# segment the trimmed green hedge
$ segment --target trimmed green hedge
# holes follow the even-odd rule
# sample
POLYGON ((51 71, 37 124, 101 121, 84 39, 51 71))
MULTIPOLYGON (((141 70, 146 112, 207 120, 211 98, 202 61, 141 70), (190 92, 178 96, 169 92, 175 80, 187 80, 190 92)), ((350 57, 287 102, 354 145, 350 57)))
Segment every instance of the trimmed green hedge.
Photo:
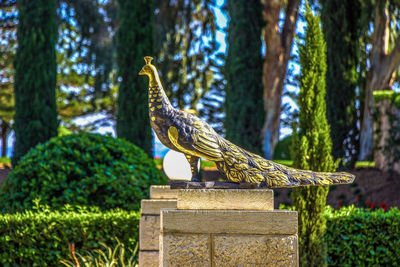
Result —
MULTIPOLYGON (((394 207, 385 212, 383 209, 377 209, 372 211, 368 209, 358 208, 352 205, 336 210, 327 205, 324 215, 327 220, 327 227, 325 236, 327 244, 328 254, 327 262, 329 266, 400 266, 400 212, 398 208, 394 207)), ((278 209, 290 210, 294 210, 293 206, 288 206, 281 204, 278 209)))
MULTIPOLYGON (((112 210, 104 212, 94 209, 88 210, 82 207, 72 208, 66 207, 59 211, 51 211, 47 208, 39 208, 35 205, 34 210, 21 213, 0 215, 0 266, 57 266, 60 260, 69 258, 68 244, 75 243, 77 252, 81 254, 99 247, 101 241, 112 247, 116 246, 115 236, 128 248, 134 249, 138 235, 139 213, 120 210, 112 210)), ((397 208, 393 208, 386 212, 381 209, 373 211, 368 211, 350 206, 336 211, 331 208, 326 209, 325 215, 327 219, 327 230, 326 237, 328 248, 328 265, 333 266, 400 266, 400 212, 397 208)))
POLYGON ((22 213, 0 215, 0 266, 59 266, 60 259, 67 259, 69 256, 68 243, 74 243, 76 247, 76 251, 82 254, 95 248, 100 248, 100 241, 112 247, 116 245, 115 236, 128 248, 134 249, 137 241, 139 220, 140 216, 138 212, 118 210, 111 210, 104 212, 94 210, 90 211, 82 208, 78 210, 51 211, 48 209, 37 211, 26 211, 22 213))
POLYGON ((138 210, 140 206, 140 200, 149 196, 150 185, 167 183, 167 179, 163 173, 156 168, 153 160, 140 148, 122 139, 90 133, 82 133, 53 138, 44 144, 39 144, 22 157, 18 164, 11 172, 0 190, 0 212, 20 212, 31 208, 34 199, 41 199, 41 203, 47 204, 56 209, 66 204, 92 206, 97 206, 104 210, 119 208, 127 210, 138 210))
POLYGON ((327 230, 326 237, 328 248, 328 264, 331 266, 400 266, 400 212, 398 208, 393 208, 386 212, 382 209, 372 211, 368 211, 352 206, 348 206, 336 211, 329 207, 326 212, 327 220, 327 230))

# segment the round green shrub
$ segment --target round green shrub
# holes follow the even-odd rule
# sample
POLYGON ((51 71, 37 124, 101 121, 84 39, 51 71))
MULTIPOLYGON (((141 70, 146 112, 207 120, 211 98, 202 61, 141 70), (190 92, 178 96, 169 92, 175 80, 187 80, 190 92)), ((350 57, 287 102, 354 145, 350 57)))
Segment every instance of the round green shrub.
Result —
POLYGON ((140 200, 148 197, 150 184, 165 184, 167 180, 163 173, 155 167, 154 161, 143 150, 124 140, 111 137, 88 133, 82 133, 53 138, 46 143, 37 145, 26 154, 12 171, 0 190, 0 209, 4 212, 13 212, 31 208, 35 199, 41 199, 41 203, 56 209, 68 204, 97 206, 103 209, 121 208, 128 210, 138 210, 140 206, 140 200))

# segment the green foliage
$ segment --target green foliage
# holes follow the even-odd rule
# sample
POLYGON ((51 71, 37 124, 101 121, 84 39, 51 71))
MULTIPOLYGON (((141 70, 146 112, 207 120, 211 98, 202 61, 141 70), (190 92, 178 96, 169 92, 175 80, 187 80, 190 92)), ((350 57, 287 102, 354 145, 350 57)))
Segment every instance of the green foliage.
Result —
POLYGON ((212 0, 171 1, 159 0, 154 0, 154 5, 157 11, 155 15, 155 49, 157 56, 155 63, 160 73, 160 77, 167 95, 173 105, 181 109, 195 109, 199 116, 206 119, 218 132, 222 131, 222 119, 220 115, 222 111, 223 88, 225 81, 222 74, 223 64, 221 64, 223 57, 222 53, 217 53, 219 46, 216 40, 217 26, 215 16, 216 1, 212 0))
POLYGON ((228 54, 226 64, 226 70, 227 84, 225 92, 225 111, 226 115, 224 123, 227 139, 240 146, 252 152, 262 154, 262 141, 260 133, 263 126, 265 113, 263 106, 263 100, 262 67, 263 61, 261 53, 261 48, 262 12, 261 3, 258 1, 243 1, 228 1, 227 5, 230 21, 228 32, 228 54))
POLYGON ((128 253, 126 253, 125 245, 116 238, 117 245, 113 248, 102 242, 99 244, 104 248, 100 249, 95 249, 91 252, 87 252, 85 256, 75 252, 75 246, 73 245, 70 246, 70 260, 62 260, 61 263, 65 265, 70 267, 83 266, 89 267, 93 266, 95 267, 112 266, 136 267, 137 263, 138 245, 140 244, 136 243, 135 249, 128 249, 128 253))
POLYGON ((54 208, 59 208, 65 204, 78 205, 91 205, 98 206, 103 209, 120 208, 131 210, 138 210, 140 206, 140 200, 148 197, 150 185, 166 183, 166 179, 160 170, 156 169, 153 159, 149 158, 145 152, 129 142, 123 140, 96 134, 84 133, 53 138, 44 145, 39 145, 27 153, 12 171, 0 190, 0 210, 7 211, 19 211, 32 208, 32 200, 40 198, 43 204, 47 204, 54 208))
POLYGON ((275 147, 273 155, 273 159, 284 160, 292 160, 291 150, 292 140, 292 135, 289 135, 287 136, 281 140, 279 140, 275 147))
POLYGON ((118 238, 125 246, 127 250, 134 250, 137 244, 138 232, 138 227, 140 215, 136 212, 119 210, 112 210, 104 212, 97 210, 89 210, 83 207, 72 209, 67 206, 59 211, 52 211, 48 207, 40 206, 36 202, 35 210, 12 214, 6 214, 0 215, 0 265, 5 267, 12 266, 59 266, 60 260, 68 258, 69 252, 68 248, 71 243, 75 244, 77 250, 84 254, 95 249, 101 248, 101 242, 114 248, 117 244, 114 238, 118 238))
POLYGON ((115 63, 115 43, 113 39, 117 25, 116 16, 116 1, 107 1, 89 0, 81 1, 59 0, 57 13, 59 22, 58 29, 60 34, 57 45, 57 62, 58 66, 57 81, 57 109, 63 125, 74 132, 89 131, 102 126, 108 126, 115 127, 116 105, 117 93, 115 63), (78 124, 74 121, 76 117, 102 113, 98 119, 82 124, 78 124))
MULTIPOLYGON (((330 139, 330 132, 326 117, 325 90, 326 56, 326 47, 320 25, 320 19, 312 14, 309 6, 306 3, 306 13, 305 18, 307 22, 307 27, 304 45, 300 46, 300 60, 301 68, 299 102, 300 109, 299 118, 299 132, 294 129, 293 140, 293 151, 294 167, 297 168, 318 171, 334 171, 337 165, 333 160, 331 155, 332 143, 330 139)), ((324 186, 308 186, 296 188, 292 192, 292 202, 298 212, 299 220, 299 240, 300 266, 322 266, 326 265, 326 244, 322 238, 325 232, 326 226, 326 221, 322 214, 326 204, 326 199, 328 192, 328 187, 324 186)))
POLYGON ((119 8, 119 27, 116 34, 117 46, 116 45, 117 53, 118 74, 121 79, 118 98, 117 131, 118 136, 136 144, 143 149, 150 155, 152 155, 152 135, 151 131, 147 105, 148 83, 147 79, 137 76, 144 63, 143 57, 153 55, 153 3, 149 0, 139 0, 135 1, 127 0, 118 0, 119 8))
POLYGON ((328 247, 328 264, 331 266, 400 266, 400 212, 398 208, 393 208, 386 212, 382 209, 371 211, 361 209, 351 206, 349 207, 344 207, 336 211, 331 208, 327 210, 325 216, 327 219, 327 229, 325 237, 328 247))
POLYGON ((327 48, 326 98, 327 110, 327 118, 331 128, 332 149, 332 153, 335 159, 341 158, 343 163, 348 163, 350 167, 354 165, 358 155, 358 136, 359 134, 357 125, 358 119, 356 104, 356 88, 359 84, 359 75, 357 69, 359 63, 361 50, 360 40, 362 32, 359 25, 362 9, 361 0, 340 2, 333 0, 326 0, 321 2, 322 6, 321 17, 327 48))
POLYGON ((18 46, 15 61, 15 119, 14 128, 16 140, 14 148, 13 163, 14 166, 23 155, 27 153, 29 149, 48 140, 52 137, 57 135, 57 115, 55 99, 56 83, 56 52, 55 48, 57 40, 56 0, 40 0, 34 1, 26 0, 22 0, 17 3, 19 13, 18 18, 18 46))
MULTIPOLYGON (((324 238, 327 244, 327 260, 329 266, 399 266, 400 262, 400 210, 396 207, 392 208, 385 212, 383 208, 372 211, 368 209, 358 208, 354 206, 343 207, 339 210, 335 210, 329 206, 324 209, 324 217, 327 222, 326 232, 324 238)), ((293 210, 293 207, 289 207, 281 204, 279 209, 293 210)))

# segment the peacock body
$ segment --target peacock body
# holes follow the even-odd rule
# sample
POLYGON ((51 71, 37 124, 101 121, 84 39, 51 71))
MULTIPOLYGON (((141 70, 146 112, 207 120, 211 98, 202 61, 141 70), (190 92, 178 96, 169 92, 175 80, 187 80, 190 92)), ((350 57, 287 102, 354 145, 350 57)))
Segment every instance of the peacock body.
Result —
POLYGON ((272 187, 290 187, 306 185, 325 185, 349 183, 353 182, 355 177, 351 174, 343 172, 328 173, 299 170, 269 161, 256 154, 247 151, 239 147, 217 134, 213 128, 209 126, 206 122, 194 115, 181 110, 175 109, 171 104, 164 91, 156 68, 151 63, 152 57, 145 57, 146 64, 138 75, 147 75, 149 78, 149 97, 148 101, 150 121, 152 127, 160 141, 167 147, 173 150, 184 153, 191 167, 192 173, 192 181, 198 181, 198 176, 197 163, 199 158, 203 158, 215 162, 219 171, 224 175, 225 179, 237 183, 242 182, 255 183, 261 186, 272 187))

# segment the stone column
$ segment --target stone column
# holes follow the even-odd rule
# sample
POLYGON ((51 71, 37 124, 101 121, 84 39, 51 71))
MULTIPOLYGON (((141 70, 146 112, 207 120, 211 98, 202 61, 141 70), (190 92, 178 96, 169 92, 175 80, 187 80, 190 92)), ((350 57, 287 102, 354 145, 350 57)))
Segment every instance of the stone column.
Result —
POLYGON ((183 189, 178 192, 177 209, 161 209, 160 250, 160 266, 280 266, 298 266, 298 240, 297 233, 298 229, 297 212, 291 211, 273 210, 273 191, 261 189, 183 189))
POLYGON ((139 236, 139 267, 159 267, 159 246, 160 224, 160 209, 177 209, 177 189, 170 189, 170 186, 151 186, 150 191, 150 199, 145 199, 141 201, 141 214, 139 236))

